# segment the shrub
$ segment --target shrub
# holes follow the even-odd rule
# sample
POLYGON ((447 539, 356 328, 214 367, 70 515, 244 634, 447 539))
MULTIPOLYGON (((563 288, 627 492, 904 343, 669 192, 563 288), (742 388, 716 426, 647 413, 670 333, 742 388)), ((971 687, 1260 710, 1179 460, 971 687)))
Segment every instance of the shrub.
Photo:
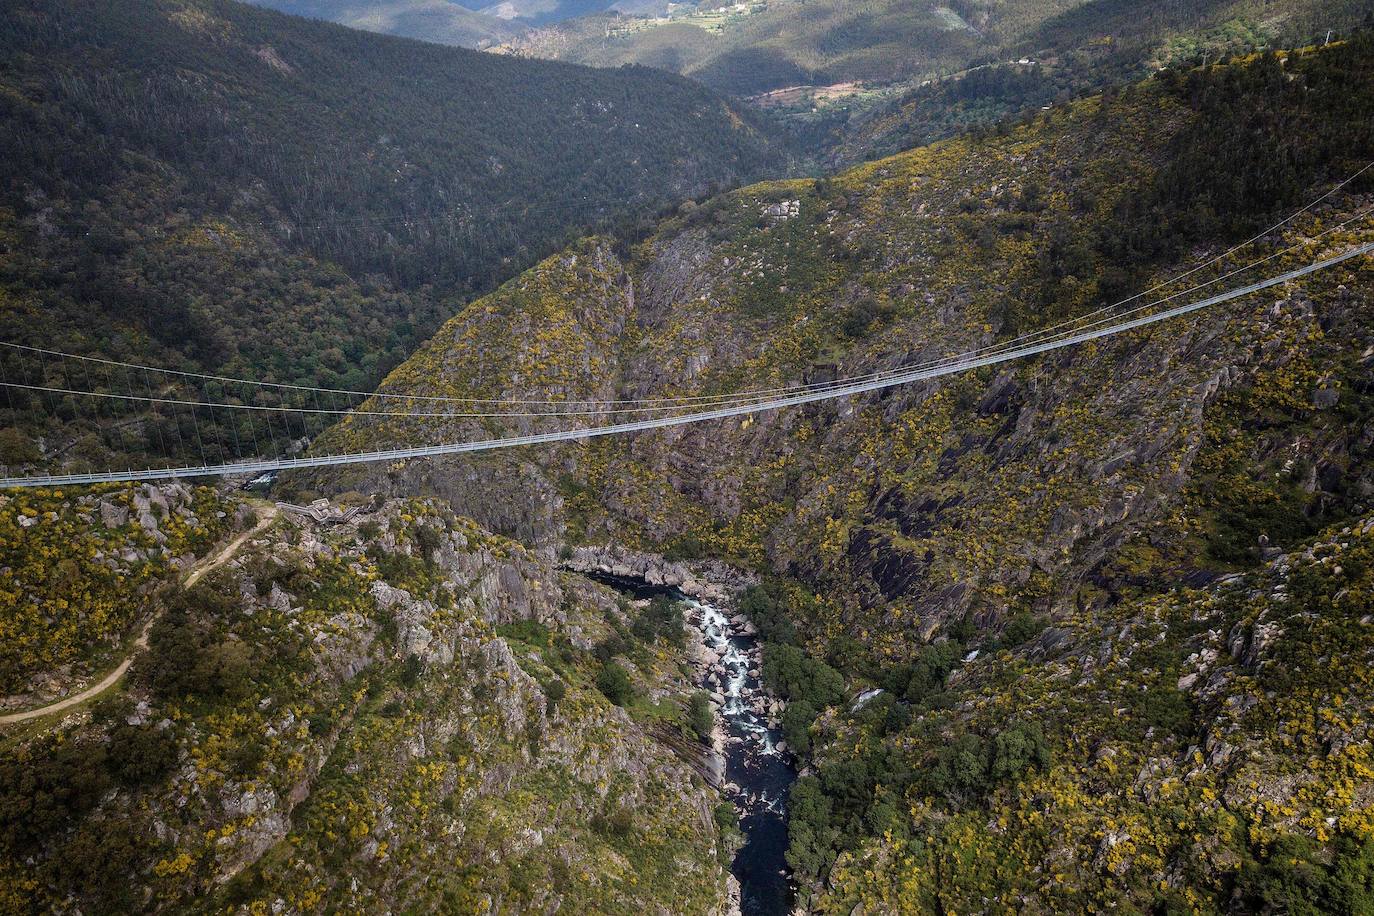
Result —
POLYGON ((1135 715, 1147 727, 1152 727, 1168 735, 1185 737, 1193 732, 1195 719, 1192 699, 1172 685, 1156 685, 1149 690, 1132 694, 1132 702, 1135 715))
POLYGON ((443 541, 441 533, 435 528, 428 525, 420 524, 413 529, 413 537, 420 551, 421 556, 426 563, 432 563, 432 553, 439 548, 443 541))
POLYGON ((701 742, 706 743, 710 742, 714 726, 714 716, 711 706, 709 694, 704 691, 697 691, 691 695, 688 706, 688 722, 693 731, 701 742))
POLYGON ((994 784, 1013 779, 1032 767, 1044 769, 1050 765, 1051 755, 1040 724, 1016 724, 998 734, 992 739, 988 773, 989 781, 994 784))
POLYGON ((555 678, 545 688, 545 707, 546 715, 552 715, 566 696, 566 685, 562 680, 555 678))
POLYGON ((665 559, 673 561, 700 559, 709 555, 710 551, 705 543, 696 535, 689 533, 679 536, 666 546, 663 553, 665 559))
POLYGON ((854 339, 862 338, 868 334, 875 323, 888 323, 896 313, 894 307, 888 303, 881 303, 871 297, 865 297, 850 306, 847 310, 841 326, 845 335, 854 339))
POLYGON ((308 726, 310 734, 317 737, 328 734, 333 729, 335 722, 335 716, 331 710, 323 710, 308 717, 308 726))
POLYGON ((1045 629, 1046 621, 1027 612, 1023 612, 1011 618, 1006 625, 999 641, 1002 648, 1013 648, 1028 642, 1037 636, 1045 629))
POLYGON ((594 831, 606 837, 622 839, 628 838, 634 832, 634 821, 633 814, 627 807, 618 807, 608 816, 598 813, 592 816, 591 825, 594 831))
POLYGON ((423 660, 417 655, 408 655, 402 667, 399 679, 401 684, 406 687, 414 687, 419 681, 425 666, 423 660))
POLYGON ((731 835, 739 832, 739 823, 738 812, 734 804, 727 801, 722 801, 716 805, 713 813, 715 822, 719 831, 725 835, 731 835))
POLYGON ((520 620, 513 623, 500 625, 495 629, 498 635, 508 640, 514 639, 532 646, 543 648, 548 648, 550 641, 550 632, 547 626, 535 620, 520 620))
POLYGON ((629 646, 625 639, 618 634, 613 634, 594 645, 593 654, 596 659, 604 664, 610 663, 615 657, 625 654, 629 646))
POLYGON ((606 662, 598 673, 596 682, 599 690, 613 703, 623 707, 633 694, 633 686, 629 676, 623 667, 613 662, 606 662))
POLYGON ((140 726, 121 725, 112 731, 108 759, 111 771, 120 780, 129 785, 143 785, 155 782, 174 766, 178 758, 178 748, 175 736, 170 728, 164 729, 146 725, 140 726))
POLYGON ((947 677, 960 663, 963 653, 963 645, 953 640, 946 640, 923 647, 910 664, 891 669, 882 677, 882 685, 891 693, 911 703, 918 703, 942 688, 947 677))
POLYGON ((661 638, 670 644, 680 648, 686 645, 685 621, 682 603, 663 596, 657 596, 640 613, 630 630, 636 637, 648 643, 661 638))

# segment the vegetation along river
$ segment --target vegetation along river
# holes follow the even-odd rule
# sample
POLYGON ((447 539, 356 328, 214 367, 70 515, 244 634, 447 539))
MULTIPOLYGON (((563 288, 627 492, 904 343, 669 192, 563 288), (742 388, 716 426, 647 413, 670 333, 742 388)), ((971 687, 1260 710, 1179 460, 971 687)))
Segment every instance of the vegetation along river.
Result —
POLYGON ((769 725, 768 707, 772 700, 760 681, 761 649, 750 627, 719 605, 684 595, 675 589, 650 585, 638 579, 598 575, 596 579, 641 599, 664 595, 685 603, 687 620, 698 634, 707 658, 717 660, 698 670, 697 686, 712 693, 716 700, 717 736, 716 745, 724 760, 723 791, 736 806, 745 843, 733 860, 732 871, 740 885, 742 916, 784 916, 792 911, 795 893, 784 857, 787 846, 786 802, 797 773, 790 754, 783 750, 781 729, 769 725))

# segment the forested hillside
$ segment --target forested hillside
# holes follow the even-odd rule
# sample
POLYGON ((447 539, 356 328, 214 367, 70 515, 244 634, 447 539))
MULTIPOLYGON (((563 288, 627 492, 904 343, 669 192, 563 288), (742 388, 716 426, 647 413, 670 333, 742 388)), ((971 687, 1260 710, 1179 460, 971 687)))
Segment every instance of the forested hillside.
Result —
MULTIPOLYGON (((783 157, 749 116, 686 80, 642 69, 600 71, 549 62, 515 60, 353 31, 221 0, 121 0, 93 5, 60 0, 11 3, 0 29, 0 339, 178 368, 367 389, 467 300, 584 227, 650 214, 661 205, 785 168, 783 157)), ((133 442, 115 441, 108 426, 27 426, 22 410, 0 427, 21 426, 22 441, 4 459, 50 457, 84 439, 91 458, 158 450, 152 426, 133 442)), ((47 402, 47 412, 71 420, 71 411, 47 402)))
MULTIPOLYGON (((1125 904, 1138 911, 1276 912, 1304 901, 1353 913, 1368 905, 1374 788, 1364 745, 1374 697, 1363 671, 1374 645, 1361 602, 1367 582, 1374 407, 1371 266, 1367 257, 1196 316, 1014 364, 820 405, 583 444, 300 475, 298 491, 431 491, 506 534, 549 545, 622 543, 676 557, 716 556, 775 578, 743 602, 765 638, 764 677, 788 700, 787 741, 811 768, 792 794, 790 860, 807 900, 821 912, 964 911, 1003 906, 1046 914, 1125 904)), ((822 180, 760 183, 683 210, 633 245, 593 237, 538 265, 458 316, 383 384, 386 392, 492 398, 630 398, 710 394, 855 376, 989 346, 1142 291, 1189 298, 1303 264, 1371 238, 1369 172, 1254 245, 1225 255, 1235 243, 1319 197, 1374 159, 1374 38, 1163 73, 1129 89, 1063 106, 1007 131, 926 146, 822 180), (1222 279, 1257 257, 1262 268, 1222 279)), ((569 420, 399 422, 355 417, 316 443, 323 452, 553 428, 569 420)))
POLYGON ((1161 67, 1203 63, 1274 47, 1323 41, 1329 30, 1340 36, 1351 29, 1372 24, 1366 4, 1336 0, 1283 4, 1220 2, 1188 4, 1095 0, 1048 18, 996 61, 905 91, 890 101, 853 112, 822 113, 819 120, 831 128, 834 162, 851 163, 938 140, 964 130, 989 128, 1014 115, 1064 103, 1087 92, 1132 82, 1161 67))

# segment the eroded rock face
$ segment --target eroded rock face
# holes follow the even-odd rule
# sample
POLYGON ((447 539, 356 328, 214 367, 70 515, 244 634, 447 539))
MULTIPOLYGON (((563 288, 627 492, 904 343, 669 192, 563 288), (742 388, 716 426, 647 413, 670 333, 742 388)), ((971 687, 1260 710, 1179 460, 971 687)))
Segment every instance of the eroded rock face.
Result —
POLYGON ((616 545, 575 547, 563 562, 565 568, 584 573, 596 573, 616 577, 642 580, 651 585, 675 588, 688 596, 710 601, 725 601, 757 579, 718 560, 711 560, 688 563, 668 561, 661 556, 616 545))
MULTIPOLYGON (((157 875, 156 908, 173 908, 212 896, 238 876, 251 875, 254 901, 286 911, 329 900, 366 910, 435 909, 461 891, 498 909, 581 912, 604 909, 717 912, 727 905, 726 873, 719 862, 714 793, 684 763, 596 690, 581 658, 559 655, 558 638, 588 648, 608 631, 607 616, 620 613, 614 596, 516 543, 494 536, 432 502, 395 501, 327 526, 300 514, 285 515, 204 586, 221 596, 189 620, 204 643, 223 655, 247 652, 231 693, 195 695, 187 708, 135 677, 133 704, 114 721, 74 719, 65 739, 73 747, 101 745, 115 726, 166 731, 176 737, 176 764, 165 777, 107 795, 88 817, 162 842, 158 860, 132 862, 119 876, 139 893, 157 875), (672 834, 673 844, 630 862, 614 845, 672 834), (539 647, 499 635, 507 627, 548 643, 539 647)), ((47 901, 100 901, 99 887, 61 884, 62 870, 36 870, 46 859, 69 854, 57 834, 32 851, 34 910, 47 901)))
MULTIPOLYGON (((1356 364, 1373 308, 1366 290, 1306 284, 1235 307, 976 373, 912 383, 861 396, 527 453, 454 457, 314 476, 311 482, 327 490, 417 488, 441 494, 491 528, 543 546, 582 545, 584 568, 672 577, 687 574, 596 545, 743 558, 754 569, 789 574, 844 600, 855 630, 917 643, 967 614, 995 626, 1013 605, 1055 614, 1082 600, 1104 604, 1144 582, 1205 580, 1214 573, 1179 518, 1247 516, 1246 506, 1221 505, 1244 488, 1218 483, 1229 455, 1263 471, 1276 499, 1298 489, 1307 515, 1359 509, 1374 491, 1369 431, 1335 421, 1327 363, 1356 364), (1241 421, 1258 397, 1301 414, 1301 420, 1258 434, 1241 421), (894 603, 909 612, 898 628, 884 615, 894 603)), ((1013 164, 981 156, 894 160, 844 178, 846 200, 810 192, 778 201, 749 189, 719 205, 719 228, 688 220, 665 225, 630 263, 604 242, 589 241, 547 262, 454 320, 418 358, 387 382, 389 393, 593 401, 716 396, 727 390, 802 385, 896 369, 995 344, 1016 327, 1035 327, 1041 303, 1014 315, 1021 276, 1039 267, 1007 251, 968 263, 956 228, 973 204, 991 220, 1007 206, 1002 198, 1031 181, 1069 200, 1081 187, 1057 144, 1018 152, 1013 164), (875 301, 890 306, 891 316, 852 337, 835 319, 875 301), (761 228, 757 216, 780 208, 789 218, 761 228)), ((1068 125, 1072 154, 1133 158, 1083 125, 1068 125)), ((337 436, 393 445, 410 434, 355 421, 337 436)), ((491 436, 475 420, 425 427, 434 442, 491 436)), ((1080 215, 1050 208, 1031 217, 1031 233, 1061 229, 1080 215)), ((521 418, 504 424, 509 434, 566 428, 567 418, 521 418)), ((1258 523, 1246 523, 1243 551, 1255 551, 1258 523)), ((600 424, 624 417, 592 411, 578 422, 600 424)), ((1195 263, 1160 265, 1160 280, 1195 263)))

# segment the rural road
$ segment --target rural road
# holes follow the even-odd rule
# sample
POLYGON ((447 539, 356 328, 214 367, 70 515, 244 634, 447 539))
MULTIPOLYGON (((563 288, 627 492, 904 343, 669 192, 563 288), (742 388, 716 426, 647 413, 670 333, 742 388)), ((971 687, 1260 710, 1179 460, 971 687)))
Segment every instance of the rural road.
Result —
MULTIPOLYGON (((63 711, 80 704, 104 692, 116 684, 124 675, 139 652, 147 647, 150 632, 159 615, 155 613, 144 625, 129 654, 121 663, 98 682, 77 693, 45 706, 0 716, 0 726, 16 724, 63 711)), ((277 518, 278 510, 274 505, 259 507, 260 518, 254 526, 236 537, 212 558, 197 564, 183 582, 183 587, 188 588, 196 584, 204 575, 228 562, 248 539, 264 531, 277 518)))

